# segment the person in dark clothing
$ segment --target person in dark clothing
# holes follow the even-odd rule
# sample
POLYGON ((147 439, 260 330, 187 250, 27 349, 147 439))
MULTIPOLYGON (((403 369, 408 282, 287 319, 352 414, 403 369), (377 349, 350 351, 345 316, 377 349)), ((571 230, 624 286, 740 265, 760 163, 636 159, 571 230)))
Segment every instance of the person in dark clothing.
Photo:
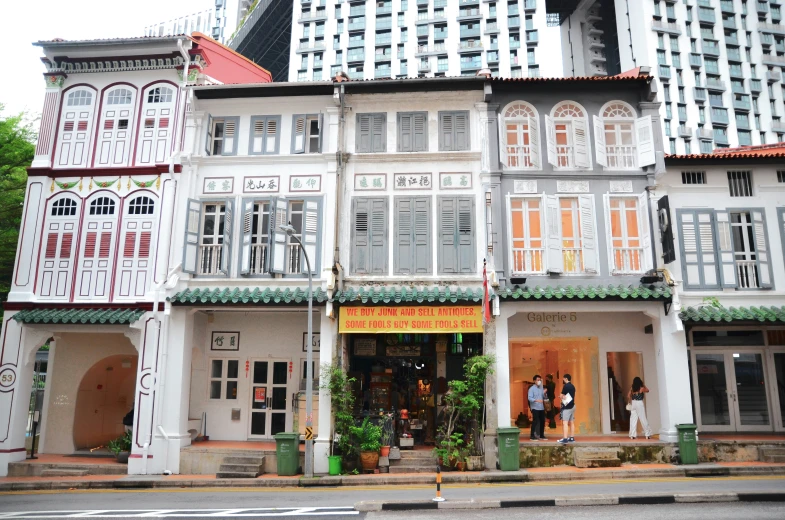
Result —
POLYGON ((563 438, 557 441, 559 444, 567 444, 571 442, 575 442, 574 435, 575 392, 575 388, 571 381, 571 374, 564 374, 563 379, 564 386, 561 392, 561 410, 560 414, 563 427, 563 438))
POLYGON ((555 419, 556 411, 554 400, 556 395, 555 388, 556 390, 556 385, 553 379, 553 374, 547 374, 545 384, 546 395, 545 399, 551 403, 550 410, 548 410, 546 405, 546 417, 549 423, 549 428, 555 429, 556 427, 555 419))

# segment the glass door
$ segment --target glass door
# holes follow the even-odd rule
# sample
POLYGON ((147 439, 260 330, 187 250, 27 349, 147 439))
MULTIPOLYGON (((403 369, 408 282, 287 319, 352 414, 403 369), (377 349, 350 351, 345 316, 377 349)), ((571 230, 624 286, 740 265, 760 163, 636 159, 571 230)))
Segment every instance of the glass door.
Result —
POLYGON ((697 351, 693 353, 693 387, 697 393, 695 397, 696 419, 699 430, 708 431, 732 431, 736 428, 730 411, 730 390, 731 386, 728 381, 729 374, 726 368, 726 357, 724 353, 697 351))
POLYGON ((776 399, 776 403, 771 407, 776 410, 775 415, 777 419, 776 422, 779 430, 785 428, 785 350, 772 352, 775 383, 774 391, 776 399))
POLYGON ((733 408, 737 418, 737 430, 755 430, 768 431, 772 429, 772 425, 767 394, 763 352, 734 352, 729 354, 733 361, 735 390, 732 397, 734 402, 733 408))
POLYGON ((288 370, 289 360, 257 360, 252 362, 252 376, 250 437, 257 438, 272 438, 275 434, 287 431, 287 424, 291 423, 287 397, 289 392, 288 385, 288 370))

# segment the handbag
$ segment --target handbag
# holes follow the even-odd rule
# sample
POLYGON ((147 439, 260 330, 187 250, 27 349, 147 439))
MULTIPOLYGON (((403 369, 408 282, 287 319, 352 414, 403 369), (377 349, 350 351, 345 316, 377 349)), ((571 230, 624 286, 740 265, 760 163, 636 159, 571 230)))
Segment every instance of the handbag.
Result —
POLYGON ((632 406, 631 403, 627 403, 625 408, 626 408, 627 411, 631 411, 632 410, 632 406))
POLYGON ((552 410, 552 404, 550 400, 545 400, 543 401, 544 411, 549 412, 552 410))

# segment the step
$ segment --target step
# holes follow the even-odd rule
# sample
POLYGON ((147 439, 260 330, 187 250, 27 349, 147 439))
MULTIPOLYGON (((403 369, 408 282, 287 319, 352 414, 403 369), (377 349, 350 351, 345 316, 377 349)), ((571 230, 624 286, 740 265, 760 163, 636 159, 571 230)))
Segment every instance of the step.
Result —
POLYGON ((218 472, 215 477, 220 479, 225 478, 247 478, 252 479, 256 478, 260 475, 254 472, 218 472))
POLYGON ((616 449, 590 448, 585 448, 583 447, 579 448, 575 447, 574 452, 575 458, 580 457, 590 459, 595 459, 599 460, 604 459, 609 460, 618 458, 618 454, 616 449))
POLYGON ((433 451, 429 449, 430 450, 400 450, 401 459, 429 459, 433 458, 433 451))
POLYGON ((406 473, 436 473, 436 465, 426 466, 428 467, 422 466, 413 467, 399 466, 389 466, 389 473, 393 474, 406 473))
POLYGON ((390 461, 390 465, 403 466, 415 466, 432 465, 437 463, 437 459, 432 457, 425 459, 402 459, 395 461, 390 461))
POLYGON ((264 461, 264 456, 228 456, 223 459, 222 463, 227 464, 244 464, 263 465, 264 461))
POLYGON ((77 477, 86 476, 90 473, 85 469, 45 469, 40 472, 40 477, 57 477, 72 476, 77 477))
POLYGON ((219 468, 219 472, 239 472, 250 473, 255 472, 260 475, 263 471, 263 466, 259 464, 230 464, 222 463, 219 468))
POLYGON ((575 466, 578 468, 600 468, 621 467, 621 460, 617 458, 596 458, 582 457, 575 455, 575 466))

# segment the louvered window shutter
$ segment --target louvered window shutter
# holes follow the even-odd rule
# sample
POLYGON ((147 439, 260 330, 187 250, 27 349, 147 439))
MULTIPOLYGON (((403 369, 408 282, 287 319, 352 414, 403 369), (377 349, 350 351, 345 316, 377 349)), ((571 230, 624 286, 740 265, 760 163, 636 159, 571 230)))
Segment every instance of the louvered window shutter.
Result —
POLYGON ((140 233, 138 253, 138 258, 149 258, 152 238, 152 233, 148 231, 140 233))
POLYGON ((715 248, 714 223, 713 210, 677 210, 677 220, 679 227, 682 266, 686 289, 714 289, 720 287, 717 271, 717 256, 715 248))
POLYGON ((423 152, 427 151, 428 144, 427 143, 427 114, 421 113, 415 113, 413 116, 413 151, 418 152, 423 152))
POLYGON ((291 154, 301 154, 305 152, 305 132, 306 116, 302 114, 295 114, 293 117, 292 136, 291 154))
POLYGON ((371 152, 371 114, 357 114, 356 145, 356 153, 367 153, 371 152))
POLYGON ((439 273, 450 274, 454 274, 459 272, 457 227, 457 209, 456 198, 452 197, 439 197, 439 254, 438 259, 439 273))
MULTIPOLYGON (((128 231, 125 236, 125 243, 123 247, 123 258, 133 258, 135 253, 136 247, 136 232, 128 231)), ((85 252, 85 256, 91 257, 92 254, 88 255, 87 246, 85 252)), ((89 236, 88 238, 88 246, 90 243, 89 236)))
POLYGON ((645 272, 653 268, 651 242, 649 210, 650 206, 649 201, 649 194, 645 190, 638 198, 638 216, 639 234, 642 250, 641 267, 645 272))
POLYGON ((59 238, 57 233, 49 233, 47 236, 47 240, 45 252, 45 258, 55 258, 57 254, 57 248, 58 238, 59 238))
POLYGON ((251 119, 251 130, 249 152, 250 155, 259 155, 264 153, 266 127, 265 118, 260 116, 253 116, 251 119))
POLYGON ((407 197, 395 197, 395 223, 393 231, 395 235, 394 268, 394 274, 399 275, 409 275, 414 273, 413 256, 414 258, 413 237, 413 222, 412 199, 407 197))
POLYGON ((60 258, 70 258, 71 254, 72 247, 73 241, 73 233, 64 233, 62 237, 60 248, 60 258))
POLYGON ((660 198, 657 205, 658 211, 658 222, 660 230, 662 250, 662 255, 663 263, 666 265, 675 261, 675 248, 673 230, 673 223, 671 220, 671 212, 670 210, 668 197, 667 195, 660 198))
POLYGON ((588 133, 587 125, 585 119, 581 118, 576 118, 572 120, 573 141, 575 156, 575 163, 577 167, 584 168, 591 168, 591 161, 589 152, 588 133))
MULTIPOLYGON (((318 117, 318 133, 319 131, 318 138, 318 153, 322 153, 322 144, 325 140, 323 139, 325 130, 323 122, 324 118, 321 112, 318 117)), ((315 153, 312 150, 311 153, 315 153)))
POLYGON ((188 199, 185 231, 183 253, 182 271, 188 273, 195 274, 197 270, 199 239, 199 232, 201 220, 202 203, 198 200, 192 199, 188 199))
POLYGON ((507 141, 506 124, 503 118, 499 118, 498 123, 499 141, 498 139, 501 160, 503 167, 509 167, 509 163, 507 147, 507 141))
MULTIPOLYGON (((85 244, 84 254, 85 258, 94 258, 96 249, 97 241, 97 232, 88 232, 86 237, 85 244)), ((134 236, 135 238, 135 233, 132 233, 134 236)), ((128 255, 124 255, 127 257, 128 255)), ((133 245, 132 250, 133 252, 133 245)))
POLYGON ((656 163, 652 116, 651 115, 639 118, 635 122, 635 127, 638 167, 642 168, 656 163))
POLYGON ((605 136, 604 123, 602 119, 595 115, 593 117, 593 126, 595 137, 595 144, 596 162, 604 167, 608 167, 607 154, 607 150, 605 136))
POLYGON ((234 200, 228 200, 225 204, 223 241, 220 268, 220 272, 225 275, 230 275, 230 263, 232 247, 232 242, 234 218, 234 200))
POLYGON ((717 210, 715 213, 715 220, 717 243, 717 254, 719 262, 720 278, 723 288, 733 288, 737 287, 735 257, 729 212, 717 210))
POLYGON ((476 273, 476 256, 474 214, 475 214, 475 199, 471 197, 459 197, 457 200, 457 212, 458 266, 458 271, 463 274, 476 273))
POLYGON ((608 268, 611 275, 615 274, 619 270, 621 266, 616 264, 620 259, 615 256, 614 247, 615 247, 610 213, 611 207, 611 199, 610 194, 603 194, 603 209, 604 223, 606 235, 606 249, 608 260, 608 268))
POLYGON ((455 148, 454 138, 455 132, 454 122, 455 114, 451 112, 447 113, 441 112, 439 114, 439 151, 453 151, 455 148))
POLYGON ((563 266, 562 241, 561 236, 559 202, 558 197, 551 195, 545 196, 546 208, 547 242, 548 253, 547 256, 547 271, 554 273, 562 273, 564 268, 563 266))
POLYGON ((269 238, 268 250, 269 264, 269 271, 273 273, 285 274, 286 241, 287 241, 286 233, 280 230, 280 226, 287 225, 288 205, 287 201, 284 197, 272 198, 271 208, 270 229, 268 234, 269 238))
POLYGON ((412 123, 413 118, 413 114, 398 114, 398 143, 397 147, 399 152, 409 152, 413 151, 412 143, 413 141, 413 127, 412 123))
POLYGON ((379 114, 374 114, 372 118, 371 133, 372 133, 371 148, 373 152, 381 153, 386 152, 386 114, 381 113, 379 114))
POLYGON ((254 199, 242 199, 242 238, 240 258, 240 275, 247 275, 250 273, 251 263, 251 252, 253 237, 253 219, 254 199))
POLYGON ((385 196, 384 198, 375 198, 370 200, 370 268, 372 274, 388 275, 388 200, 385 196))
POLYGON ((281 117, 279 116, 275 116, 266 118, 266 129, 264 151, 265 154, 279 154, 279 132, 281 117))
POLYGON ((750 210, 754 230, 756 259, 758 270, 759 284, 761 288, 767 289, 771 289, 773 285, 771 273, 770 250, 767 242, 767 231, 765 219, 765 215, 762 210, 750 210))
POLYGON ((579 195, 579 200, 581 231, 581 236, 584 266, 584 270, 589 273, 598 273, 596 229, 594 215, 594 195, 579 195))
POLYGON ((213 126, 213 121, 212 116, 208 114, 207 121, 207 128, 205 148, 205 154, 208 156, 212 155, 213 126))
POLYGON ((456 151, 464 151, 470 149, 469 113, 470 112, 457 112, 454 117, 455 131, 455 135, 454 142, 456 151))
MULTIPOLYGON (((320 256, 321 242, 320 238, 321 210, 321 199, 317 198, 304 200, 303 219, 304 223, 302 237, 303 246, 308 256, 310 264, 311 274, 317 274, 320 270, 320 256)), ((307 267, 303 258, 301 269, 303 274, 307 273, 307 267)))
POLYGON ((417 197, 413 199, 414 218, 413 233, 414 254, 412 262, 414 267, 415 274, 429 274, 432 272, 431 239, 431 197, 417 197))
POLYGON ((535 117, 529 117, 528 122, 529 150, 530 160, 534 169, 541 169, 540 152, 539 134, 538 119, 535 117))
POLYGON ((222 155, 229 156, 236 155, 237 144, 236 129, 239 118, 224 118, 224 141, 222 151, 222 155))
POLYGON ((558 161, 556 141, 555 125, 553 119, 549 115, 545 115, 546 133, 547 151, 548 163, 554 166, 558 166, 558 161))
POLYGON ((369 223, 370 217, 370 208, 373 199, 363 198, 353 198, 352 203, 353 225, 351 238, 353 246, 351 261, 351 274, 369 274, 371 271, 371 252, 370 227, 369 223))

